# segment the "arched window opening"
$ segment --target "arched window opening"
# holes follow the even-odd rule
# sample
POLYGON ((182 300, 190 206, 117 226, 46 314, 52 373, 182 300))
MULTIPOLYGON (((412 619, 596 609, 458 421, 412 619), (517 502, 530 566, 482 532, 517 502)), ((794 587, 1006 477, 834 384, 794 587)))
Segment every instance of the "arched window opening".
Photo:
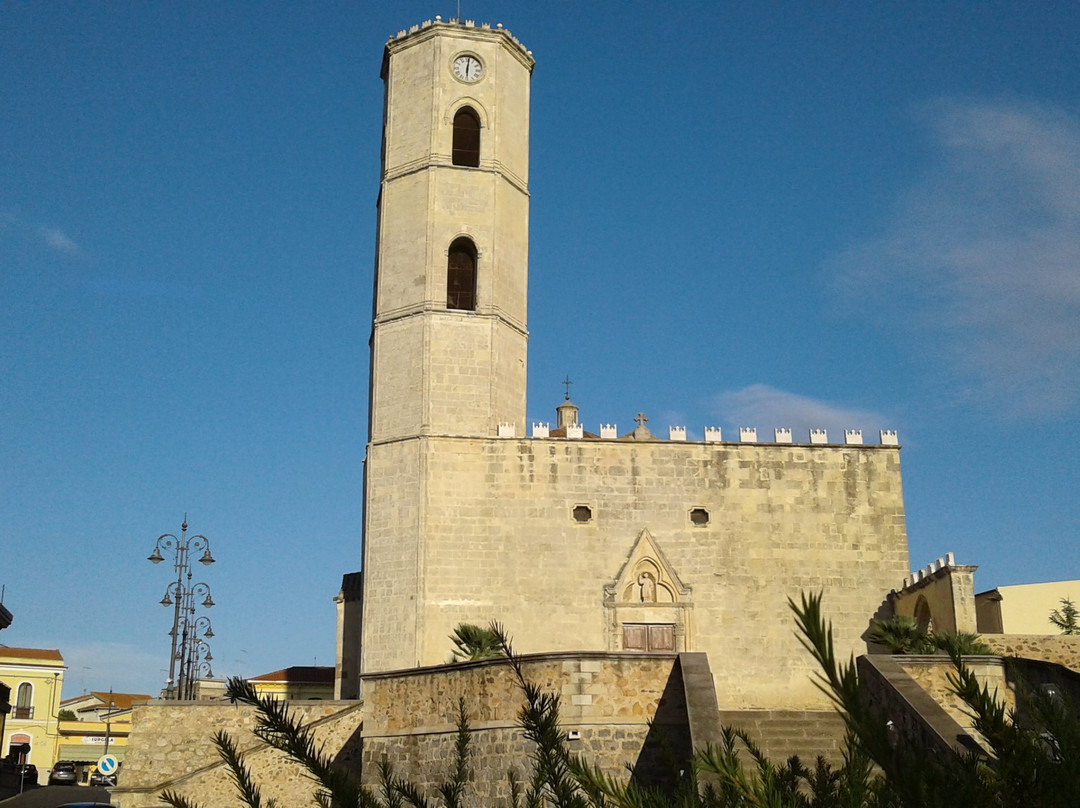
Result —
POLYGON ((32 685, 24 682, 18 686, 14 718, 27 720, 33 718, 33 692, 32 685))
POLYGON ((448 257, 447 286, 447 309, 474 311, 476 307, 476 275, 477 251, 470 239, 462 237, 455 240, 450 247, 448 257))
POLYGON ((468 107, 463 107, 454 116, 453 126, 452 165, 475 167, 480 166, 480 120, 474 111, 468 107))
POLYGON ((933 632, 933 623, 931 610, 927 601, 924 596, 920 595, 917 600, 914 615, 917 624, 919 629, 924 632, 933 632))

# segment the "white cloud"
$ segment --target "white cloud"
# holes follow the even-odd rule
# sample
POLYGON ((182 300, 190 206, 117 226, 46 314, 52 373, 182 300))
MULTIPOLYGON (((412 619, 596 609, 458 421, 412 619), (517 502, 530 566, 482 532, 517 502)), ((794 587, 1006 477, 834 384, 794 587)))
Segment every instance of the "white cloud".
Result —
POLYGON ((863 429, 866 442, 877 442, 876 430, 896 427, 883 416, 874 412, 840 407, 815 399, 784 391, 762 384, 756 384, 737 390, 723 392, 714 397, 708 409, 713 416, 736 426, 757 427, 760 440, 772 440, 772 429, 780 427, 792 429, 796 442, 807 442, 809 429, 828 429, 830 442, 842 442, 844 429, 863 429))
POLYGON ((47 226, 39 226, 38 232, 46 244, 52 249, 70 256, 78 256, 82 252, 79 246, 73 241, 62 231, 59 228, 47 226))
POLYGON ((831 265, 843 289, 874 303, 873 317, 913 337, 920 351, 940 357, 956 380, 967 387, 966 392, 1009 414, 1061 412, 1073 405, 1080 394, 1080 121, 1058 109, 1028 104, 943 101, 927 107, 921 115, 933 132, 939 160, 900 200, 883 236, 849 248, 831 265))

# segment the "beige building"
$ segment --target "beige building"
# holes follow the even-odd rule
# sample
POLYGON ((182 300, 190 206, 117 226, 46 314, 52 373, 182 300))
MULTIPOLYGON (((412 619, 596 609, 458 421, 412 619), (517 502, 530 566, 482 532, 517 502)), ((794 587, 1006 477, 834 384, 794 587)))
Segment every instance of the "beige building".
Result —
POLYGON ((386 94, 371 353, 369 444, 367 448, 360 648, 345 624, 339 630, 339 692, 355 696, 348 685, 358 654, 363 675, 446 662, 451 632, 458 623, 503 622, 520 652, 581 651, 634 652, 706 651, 722 708, 822 706, 824 700, 809 678, 810 662, 794 635, 787 600, 822 589, 842 655, 866 650, 861 634, 909 569, 896 433, 882 432, 881 444, 864 444, 860 432, 831 437, 820 429, 799 437, 780 427, 766 439, 750 429, 724 440, 719 429, 705 428, 703 440, 688 440, 684 426, 651 430, 641 414, 634 429, 615 427, 619 413, 588 414, 611 419, 587 432, 572 402, 562 402, 555 425, 526 423, 530 52, 506 30, 436 21, 404 32, 387 43, 383 67, 386 94))
POLYGON ((334 699, 335 669, 328 666, 293 666, 247 679, 260 695, 272 695, 279 699, 288 701, 301 700, 327 700, 334 699))
POLYGON ((4 727, 2 743, 3 755, 13 761, 31 763, 37 767, 40 782, 45 784, 51 765, 55 762, 58 742, 58 719, 65 666, 61 653, 54 649, 17 648, 0 646, 0 681, 10 689, 11 709, 4 727))
POLYGON ((1061 611, 1063 599, 1069 599, 1075 607, 1080 608, 1080 580, 1000 586, 975 596, 979 631, 986 633, 1035 635, 1042 634, 1060 634, 1061 630, 1049 621, 1051 611, 1061 611))

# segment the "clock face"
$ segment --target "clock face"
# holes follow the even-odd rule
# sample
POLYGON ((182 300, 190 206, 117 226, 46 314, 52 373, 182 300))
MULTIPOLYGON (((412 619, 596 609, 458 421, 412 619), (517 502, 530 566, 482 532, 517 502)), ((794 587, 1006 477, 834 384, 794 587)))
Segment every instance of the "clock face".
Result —
POLYGON ((476 82, 483 76, 483 67, 480 61, 474 56, 468 54, 464 54, 455 58, 453 65, 453 72, 459 79, 469 82, 476 82))

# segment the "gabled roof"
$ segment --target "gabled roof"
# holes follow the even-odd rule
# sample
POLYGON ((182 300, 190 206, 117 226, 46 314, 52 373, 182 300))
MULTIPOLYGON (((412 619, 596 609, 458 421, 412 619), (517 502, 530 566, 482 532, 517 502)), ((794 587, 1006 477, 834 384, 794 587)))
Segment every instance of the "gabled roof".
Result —
POLYGON ((252 678, 248 681, 301 683, 310 684, 334 684, 335 668, 328 666, 293 666, 252 678))
POLYGON ((29 659, 36 659, 63 662, 63 658, 59 650, 51 649, 18 648, 5 646, 0 646, 0 659, 12 659, 16 658, 29 659))

